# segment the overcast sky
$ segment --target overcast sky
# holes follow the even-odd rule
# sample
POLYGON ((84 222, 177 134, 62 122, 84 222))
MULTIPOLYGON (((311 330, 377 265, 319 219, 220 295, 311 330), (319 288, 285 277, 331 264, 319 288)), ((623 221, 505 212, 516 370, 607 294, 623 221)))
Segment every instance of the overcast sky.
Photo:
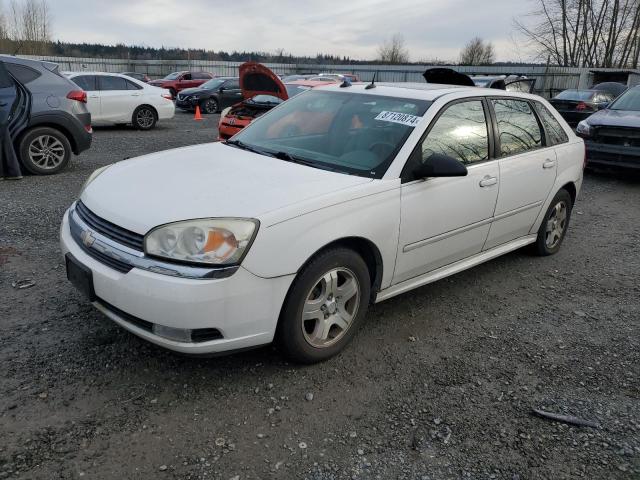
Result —
POLYGON ((514 42, 513 17, 522 18, 531 8, 530 0, 269 0, 88 0, 49 0, 53 18, 53 38, 65 41, 78 42, 120 43, 153 46, 170 46, 232 51, 273 51, 280 48, 295 55, 314 55, 318 53, 329 53, 361 59, 375 59, 377 45, 397 32, 404 36, 412 62, 427 59, 457 60, 461 47, 472 37, 479 36, 494 43, 498 60, 527 60, 526 52, 518 51, 514 42))

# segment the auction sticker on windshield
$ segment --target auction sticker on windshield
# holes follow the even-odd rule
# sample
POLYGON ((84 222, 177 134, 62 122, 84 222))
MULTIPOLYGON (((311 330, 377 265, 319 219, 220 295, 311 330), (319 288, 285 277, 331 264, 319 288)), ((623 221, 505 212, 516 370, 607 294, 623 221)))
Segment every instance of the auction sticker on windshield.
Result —
POLYGON ((417 116, 398 112, 388 111, 381 111, 375 118, 375 120, 385 121, 395 123, 401 124, 412 127, 416 127, 422 117, 417 116))

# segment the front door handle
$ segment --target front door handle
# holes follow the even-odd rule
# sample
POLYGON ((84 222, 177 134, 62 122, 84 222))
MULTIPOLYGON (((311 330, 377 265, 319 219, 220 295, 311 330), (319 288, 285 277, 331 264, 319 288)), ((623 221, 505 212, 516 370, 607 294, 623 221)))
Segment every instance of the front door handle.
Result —
POLYGON ((547 159, 543 164, 543 168, 546 169, 552 168, 555 166, 556 162, 553 160, 547 159))
POLYGON ((488 187, 497 184, 498 180, 497 177, 487 176, 485 176, 479 183, 480 187, 488 187))

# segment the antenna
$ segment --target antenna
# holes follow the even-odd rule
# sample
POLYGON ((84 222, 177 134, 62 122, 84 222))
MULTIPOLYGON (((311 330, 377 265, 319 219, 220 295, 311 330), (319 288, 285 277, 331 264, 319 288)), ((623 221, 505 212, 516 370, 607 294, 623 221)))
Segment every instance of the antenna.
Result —
POLYGON ((369 89, 376 88, 375 81, 376 80, 378 71, 375 71, 372 79, 371 83, 366 86, 365 89, 369 89))

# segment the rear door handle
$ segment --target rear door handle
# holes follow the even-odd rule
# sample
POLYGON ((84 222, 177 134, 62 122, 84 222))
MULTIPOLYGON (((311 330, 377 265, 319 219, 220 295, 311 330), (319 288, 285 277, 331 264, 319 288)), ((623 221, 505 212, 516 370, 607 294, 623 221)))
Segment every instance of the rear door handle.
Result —
POLYGON ((485 176, 479 183, 480 187, 488 187, 497 184, 498 180, 497 177, 487 176, 485 176))
POLYGON ((553 160, 547 159, 543 164, 543 168, 546 169, 552 168, 555 166, 556 162, 553 160))

